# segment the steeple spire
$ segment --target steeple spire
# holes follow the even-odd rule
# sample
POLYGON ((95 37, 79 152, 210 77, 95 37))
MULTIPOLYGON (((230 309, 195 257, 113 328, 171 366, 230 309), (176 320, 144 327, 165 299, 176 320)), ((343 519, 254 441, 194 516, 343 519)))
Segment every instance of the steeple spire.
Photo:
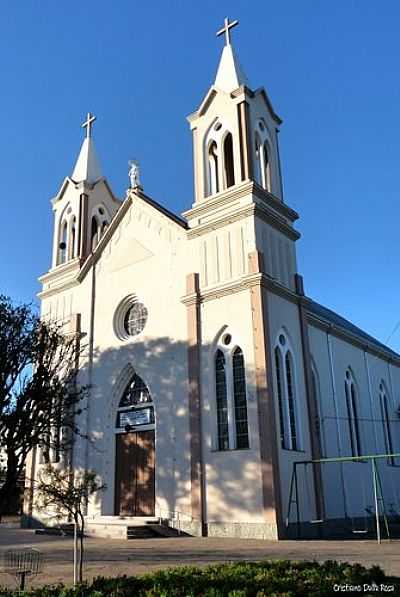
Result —
POLYGON ((82 144, 80 152, 71 177, 74 182, 88 182, 89 184, 93 184, 102 177, 101 171, 94 145, 92 134, 92 126, 96 119, 96 117, 89 112, 86 120, 81 126, 82 128, 86 128, 86 136, 82 144))
POLYGON ((236 89, 242 85, 248 85, 248 80, 242 69, 236 56, 231 43, 230 30, 240 23, 236 20, 230 22, 228 16, 224 20, 224 27, 217 32, 216 36, 225 35, 225 45, 223 49, 216 77, 215 82, 215 86, 220 89, 229 93, 236 89))

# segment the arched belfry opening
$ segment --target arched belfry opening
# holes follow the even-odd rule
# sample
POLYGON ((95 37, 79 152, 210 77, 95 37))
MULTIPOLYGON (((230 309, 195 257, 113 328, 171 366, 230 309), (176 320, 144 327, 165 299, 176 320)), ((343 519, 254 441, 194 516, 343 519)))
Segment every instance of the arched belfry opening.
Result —
POLYGON ((228 132, 224 140, 224 178, 225 188, 229 188, 235 184, 234 169, 233 143, 232 133, 228 132))
POLYGON ((116 459, 115 514, 123 516, 154 516, 155 504, 155 424, 154 405, 149 389, 140 376, 134 373, 126 386, 119 403, 116 419, 116 459))
POLYGON ((208 153, 208 195, 212 195, 219 192, 219 160, 217 144, 215 141, 212 141, 209 146, 208 153))

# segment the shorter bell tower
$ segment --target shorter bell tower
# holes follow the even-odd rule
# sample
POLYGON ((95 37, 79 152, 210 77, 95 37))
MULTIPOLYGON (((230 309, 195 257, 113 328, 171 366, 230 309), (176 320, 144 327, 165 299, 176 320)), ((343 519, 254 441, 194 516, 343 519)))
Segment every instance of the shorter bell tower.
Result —
POLYGON ((105 178, 102 174, 92 138, 92 127, 97 118, 89 112, 82 126, 86 131, 79 155, 71 176, 66 177, 57 195, 52 201, 54 216, 54 234, 51 270, 73 263, 80 266, 91 252, 95 249, 120 204, 119 200, 115 198, 105 178))

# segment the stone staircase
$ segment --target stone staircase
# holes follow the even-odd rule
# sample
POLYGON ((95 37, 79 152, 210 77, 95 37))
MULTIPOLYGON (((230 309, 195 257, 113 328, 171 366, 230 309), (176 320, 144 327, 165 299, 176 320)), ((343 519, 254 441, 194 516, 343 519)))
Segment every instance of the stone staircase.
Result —
POLYGON ((108 516, 100 516, 93 518, 87 518, 85 522, 85 535, 89 537, 97 537, 113 539, 141 539, 161 537, 174 537, 179 535, 177 531, 165 524, 160 524, 160 519, 156 517, 130 517, 108 516))

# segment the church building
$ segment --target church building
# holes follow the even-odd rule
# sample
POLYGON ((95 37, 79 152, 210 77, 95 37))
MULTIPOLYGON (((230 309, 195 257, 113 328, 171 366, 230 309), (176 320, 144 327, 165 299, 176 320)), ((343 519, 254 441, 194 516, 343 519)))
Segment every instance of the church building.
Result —
MULTIPOLYGON (((69 332, 77 334, 84 348, 77 379, 91 388, 77 425, 91 440, 76 439, 70 461, 74 470, 95 470, 107 488, 87 504, 88 530, 112 534, 109 529, 157 519, 193 535, 279 539, 292 536, 294 527, 311 536, 317 528, 346 528, 357 532, 374 511, 374 497, 370 461, 299 465, 293 478, 294 462, 400 453, 398 426, 400 399, 400 356, 337 314, 306 296, 296 260, 297 212, 284 202, 278 136, 282 122, 263 87, 252 89, 237 59, 231 39, 233 23, 226 19, 221 33, 225 42, 214 83, 188 120, 193 138, 194 200, 190 208, 178 216, 146 194, 141 185, 137 163, 131 163, 130 188, 122 201, 115 196, 99 165, 93 141, 93 114, 84 123, 86 134, 75 166, 52 201, 54 233, 51 269, 40 278, 42 317, 64 322, 69 332)), ((379 460, 379 480, 388 513, 399 515, 399 456, 386 456, 379 460)), ((31 458, 27 468, 32 484, 44 465, 39 449, 31 458)), ((32 523, 45 520, 30 497, 24 506, 32 523)), ((51 454, 55 466, 65 466, 63 455, 51 454)))

